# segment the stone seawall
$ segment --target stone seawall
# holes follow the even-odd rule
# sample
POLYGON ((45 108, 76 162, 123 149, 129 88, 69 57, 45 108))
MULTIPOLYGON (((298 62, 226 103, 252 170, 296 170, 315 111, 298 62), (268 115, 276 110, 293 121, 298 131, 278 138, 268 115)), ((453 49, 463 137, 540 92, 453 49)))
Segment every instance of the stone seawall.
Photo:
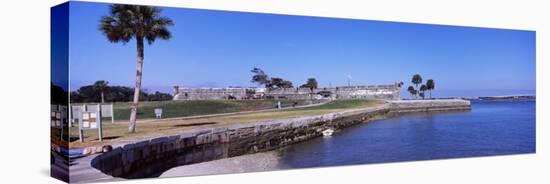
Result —
POLYGON ((91 161, 91 165, 102 172, 115 177, 130 178, 156 177, 171 168, 179 166, 247 154, 272 150, 316 137, 322 136, 322 131, 329 128, 336 129, 342 129, 363 122, 384 117, 391 112, 431 111, 436 110, 466 110, 470 102, 441 101, 434 100, 430 103, 417 101, 394 101, 374 107, 350 110, 320 115, 259 122, 251 124, 237 125, 220 128, 201 129, 183 132, 179 134, 152 139, 137 141, 117 148, 110 152, 99 155, 91 161))
POLYGON ((392 112, 411 112, 434 111, 440 111, 461 110, 471 110, 471 105, 470 101, 458 99, 446 99, 444 100, 409 100, 389 101, 392 112))

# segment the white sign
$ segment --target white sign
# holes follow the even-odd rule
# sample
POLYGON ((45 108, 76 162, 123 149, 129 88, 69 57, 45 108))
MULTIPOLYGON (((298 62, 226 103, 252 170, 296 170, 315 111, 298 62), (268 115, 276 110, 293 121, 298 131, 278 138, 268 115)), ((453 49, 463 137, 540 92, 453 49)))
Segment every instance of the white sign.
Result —
POLYGON ((97 129, 98 131, 98 135, 99 141, 102 141, 102 128, 101 124, 102 120, 102 114, 103 110, 101 109, 103 105, 98 104, 94 106, 90 105, 89 106, 85 105, 83 109, 86 109, 84 110, 79 112, 77 117, 78 121, 79 129, 79 137, 81 142, 83 142, 84 138, 84 130, 87 129, 97 129))
POLYGON ((89 128, 93 129, 97 128, 98 121, 97 117, 97 113, 93 112, 82 112, 82 127, 85 128, 89 128))
POLYGON ((66 114, 67 116, 67 108, 66 106, 58 105, 51 105, 51 127, 58 128, 62 128, 63 124, 67 119, 66 114))
POLYGON ((163 110, 162 108, 156 108, 155 107, 154 112, 156 116, 156 118, 162 118, 162 114, 163 110))

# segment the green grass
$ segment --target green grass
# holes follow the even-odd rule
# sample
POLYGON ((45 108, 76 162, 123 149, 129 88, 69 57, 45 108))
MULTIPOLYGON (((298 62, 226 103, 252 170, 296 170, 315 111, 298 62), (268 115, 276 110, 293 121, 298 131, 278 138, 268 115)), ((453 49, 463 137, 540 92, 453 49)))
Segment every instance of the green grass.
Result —
MULTIPOLYGON (((163 108, 163 118, 184 117, 189 116, 202 115, 248 111, 260 110, 273 108, 277 101, 278 100, 205 100, 201 101, 169 101, 147 102, 140 102, 138 110, 138 119, 150 119, 155 118, 154 108, 163 108)), ((115 103, 114 108, 115 120, 129 120, 130 108, 131 103, 126 102, 124 103, 115 103)), ((281 100, 282 106, 290 106, 294 101, 286 100, 281 100)), ((309 103, 304 100, 298 100, 298 105, 304 105, 309 103)))
MULTIPOLYGON (((127 133, 128 124, 124 122, 111 123, 107 120, 103 124, 104 143, 108 144, 112 141, 129 140, 152 136, 166 135, 180 131, 190 129, 206 127, 216 127, 234 124, 244 124, 254 122, 277 119, 298 117, 323 114, 352 109, 370 107, 384 103, 383 101, 375 100, 337 100, 322 105, 311 107, 262 112, 253 112, 234 115, 225 115, 221 116, 189 119, 153 120, 145 122, 138 122, 135 133, 127 133)), ((197 105, 206 106, 211 103, 219 107, 226 108, 230 107, 235 108, 242 108, 249 105, 268 104, 273 105, 276 101, 269 101, 264 101, 207 101, 166 102, 158 104, 150 103, 145 103, 142 105, 152 108, 156 105, 175 105, 175 107, 190 107, 190 105, 197 105)), ((85 142, 81 143, 77 140, 78 136, 78 127, 71 127, 71 133, 72 141, 69 146, 72 148, 83 147, 102 143, 97 140, 97 130, 87 130, 84 137, 85 142)), ((195 113, 215 112, 211 108, 205 107, 200 107, 207 109, 195 113)))

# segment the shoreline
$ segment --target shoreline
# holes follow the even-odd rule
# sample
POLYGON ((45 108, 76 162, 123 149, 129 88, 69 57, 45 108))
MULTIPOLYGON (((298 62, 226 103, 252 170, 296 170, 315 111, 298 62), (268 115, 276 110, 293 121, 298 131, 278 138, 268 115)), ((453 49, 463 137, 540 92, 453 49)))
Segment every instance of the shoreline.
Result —
POLYGON ((536 100, 536 95, 504 95, 502 96, 485 96, 469 97, 465 96, 461 97, 457 96, 453 97, 449 97, 431 98, 420 99, 410 98, 404 98, 400 100, 407 101, 412 101, 423 100, 427 101, 434 100, 453 100, 457 99, 462 100, 508 100, 513 101, 532 100, 536 100))
MULTIPOLYGON (((183 132, 177 135, 166 136, 122 145, 110 152, 94 156, 88 163, 90 170, 119 178, 144 178, 165 175, 162 177, 179 176, 172 174, 176 171, 167 171, 184 166, 181 170, 188 168, 194 168, 200 171, 210 168, 216 168, 211 164, 220 163, 227 166, 243 164, 251 167, 237 171, 232 169, 231 173, 240 172, 252 172, 277 169, 283 167, 277 164, 276 158, 271 151, 290 145, 317 137, 322 136, 321 132, 327 128, 341 129, 383 117, 390 113, 441 111, 468 110, 472 107, 468 100, 448 100, 388 101, 387 103, 372 107, 348 110, 320 115, 258 122, 250 125, 234 125, 230 127, 204 130, 200 129, 183 132), (249 166, 258 163, 248 163, 242 159, 254 154, 250 153, 266 153, 261 155, 251 156, 267 162, 267 165, 255 166, 249 166), (217 162, 209 162, 213 160, 217 162)), ((215 173, 222 174, 227 171, 223 169, 213 169, 215 173)), ((200 172, 187 175, 202 175, 211 174, 200 172)))

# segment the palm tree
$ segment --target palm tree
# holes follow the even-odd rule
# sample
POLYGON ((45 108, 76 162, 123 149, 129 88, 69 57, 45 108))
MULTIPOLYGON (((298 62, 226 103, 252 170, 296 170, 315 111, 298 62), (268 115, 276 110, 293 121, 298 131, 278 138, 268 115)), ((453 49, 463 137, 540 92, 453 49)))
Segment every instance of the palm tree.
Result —
POLYGON ((422 83, 422 78, 419 74, 415 74, 414 76, 413 74, 413 77, 411 81, 414 85, 415 83, 416 88, 415 88, 418 94, 419 89, 418 91, 418 85, 422 83))
POLYGON ((418 89, 418 85, 422 83, 422 78, 419 74, 415 74, 415 76, 414 74, 411 82, 416 85, 417 90, 418 89))
POLYGON ((428 82, 426 84, 427 88, 427 91, 428 89, 430 93, 429 96, 431 100, 432 97, 432 90, 436 89, 435 88, 435 84, 434 80, 430 79, 426 81, 428 82))
POLYGON ((101 95, 101 103, 105 103, 104 96, 105 91, 108 90, 108 82, 103 80, 98 80, 100 81, 96 81, 93 85, 93 88, 97 91, 99 91, 101 95))
POLYGON ((115 43, 121 42, 126 43, 135 37, 137 46, 137 65, 136 80, 132 105, 129 123, 129 132, 135 132, 136 115, 138 108, 141 85, 143 63, 144 55, 144 40, 145 38, 150 46, 157 38, 165 40, 171 39, 171 34, 166 27, 173 25, 173 21, 168 18, 160 16, 161 9, 148 6, 115 4, 110 6, 110 15, 101 17, 99 30, 102 31, 109 41, 115 43))
POLYGON ((417 92, 413 86, 409 86, 407 89, 407 90, 410 94, 415 96, 416 99, 416 96, 417 92))
POLYGON ((427 91, 427 86, 423 84, 423 86, 422 84, 419 90, 421 92, 419 94, 422 98, 423 100, 425 96, 425 94, 424 96, 426 89, 427 91))

